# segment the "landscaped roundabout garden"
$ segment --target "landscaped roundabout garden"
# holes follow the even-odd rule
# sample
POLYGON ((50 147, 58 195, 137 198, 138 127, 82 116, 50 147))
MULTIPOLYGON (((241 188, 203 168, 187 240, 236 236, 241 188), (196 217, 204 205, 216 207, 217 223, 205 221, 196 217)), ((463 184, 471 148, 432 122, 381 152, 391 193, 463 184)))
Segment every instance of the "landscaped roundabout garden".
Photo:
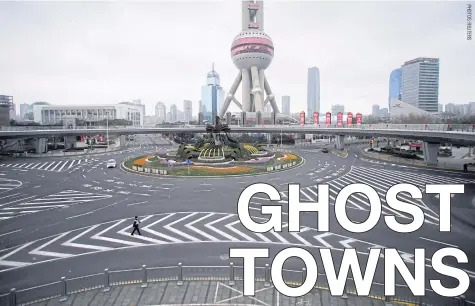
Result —
MULTIPOLYGON (((174 151, 167 151, 167 152, 133 158, 124 162, 124 166, 128 169, 135 171, 160 175, 183 176, 217 176, 240 175, 252 175, 274 171, 279 171, 298 166, 302 163, 302 158, 292 153, 267 151, 266 156, 254 157, 247 160, 230 160, 226 159, 219 162, 212 162, 201 160, 189 160, 187 163, 186 159, 179 158, 174 151)), ((258 150, 256 146, 245 145, 246 148, 258 150)))
POLYGON ((192 177, 203 176, 254 175, 276 171, 280 171, 300 165, 303 161, 301 157, 295 154, 287 152, 276 152, 270 151, 258 144, 241 144, 231 138, 227 133, 231 130, 225 125, 221 125, 218 118, 216 126, 207 126, 205 136, 194 144, 181 144, 177 149, 164 151, 160 151, 153 155, 141 156, 124 161, 125 168, 134 171, 160 175, 183 176, 188 176, 192 177))

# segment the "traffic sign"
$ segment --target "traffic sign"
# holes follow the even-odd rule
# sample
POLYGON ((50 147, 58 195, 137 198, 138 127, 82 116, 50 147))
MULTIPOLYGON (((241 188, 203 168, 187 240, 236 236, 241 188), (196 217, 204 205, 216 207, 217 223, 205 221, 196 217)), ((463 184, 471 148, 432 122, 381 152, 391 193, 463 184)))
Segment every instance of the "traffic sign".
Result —
POLYGON ((187 159, 185 162, 186 165, 190 165, 191 164, 191 160, 187 159))

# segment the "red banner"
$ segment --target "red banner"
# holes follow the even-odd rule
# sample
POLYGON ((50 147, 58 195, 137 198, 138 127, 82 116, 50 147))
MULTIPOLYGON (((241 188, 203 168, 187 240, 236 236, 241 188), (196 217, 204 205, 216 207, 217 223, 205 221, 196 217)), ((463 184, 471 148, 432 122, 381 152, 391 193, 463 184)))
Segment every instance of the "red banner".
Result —
POLYGON ((358 113, 356 115, 356 122, 358 125, 362 124, 362 114, 358 113))
POLYGON ((318 125, 319 121, 319 112, 314 112, 313 115, 313 119, 314 125, 318 125))
POLYGON ((327 112, 326 115, 326 123, 327 125, 331 125, 331 112, 327 112))
POLYGON ((352 125, 353 123, 353 114, 350 112, 348 112, 347 115, 347 123, 348 125, 352 125))
POLYGON ((343 113, 339 112, 337 114, 337 124, 338 126, 342 126, 343 124, 343 113))
POLYGON ((303 125, 305 124, 305 112, 302 111, 300 114, 300 124, 303 125))

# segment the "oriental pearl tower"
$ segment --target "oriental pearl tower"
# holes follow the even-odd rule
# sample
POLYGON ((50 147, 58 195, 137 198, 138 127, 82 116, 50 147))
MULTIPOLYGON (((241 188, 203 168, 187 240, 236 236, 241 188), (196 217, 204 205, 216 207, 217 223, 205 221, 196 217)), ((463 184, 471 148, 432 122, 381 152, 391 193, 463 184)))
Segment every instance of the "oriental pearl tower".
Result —
POLYGON ((243 112, 264 112, 264 108, 267 103, 271 103, 273 112, 279 113, 275 98, 265 75, 265 70, 270 64, 273 58, 274 52, 274 48, 272 40, 264 31, 264 22, 263 1, 248 1, 242 1, 242 30, 234 39, 231 46, 231 56, 234 64, 239 70, 238 74, 229 91, 219 113, 219 117, 222 119, 227 110, 231 101, 235 102, 243 112), (235 93, 242 81, 242 104, 235 98, 235 93), (264 99, 264 89, 267 96, 264 99))

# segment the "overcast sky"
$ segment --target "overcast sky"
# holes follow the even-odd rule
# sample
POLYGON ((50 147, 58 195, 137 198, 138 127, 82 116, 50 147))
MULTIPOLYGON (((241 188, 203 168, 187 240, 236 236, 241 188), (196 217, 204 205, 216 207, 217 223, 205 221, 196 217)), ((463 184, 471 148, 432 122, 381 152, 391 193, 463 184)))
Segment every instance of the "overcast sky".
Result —
MULTIPOLYGON (((12 95, 17 105, 41 100, 56 104, 108 104, 140 98, 151 115, 157 101, 183 108, 183 99, 192 100, 195 114, 200 96, 200 89, 213 62, 221 78, 221 84, 227 92, 237 72, 230 58, 230 46, 233 38, 241 29, 240 1, 227 0, 210 2, 195 1, 117 2, 0 2, 0 94, 12 95)), ((387 105, 389 74, 405 61, 418 57, 437 57, 441 59, 440 78, 440 103, 465 103, 475 100, 475 41, 466 41, 466 2, 329 2, 265 1, 265 31, 274 39, 275 57, 266 74, 280 106, 282 94, 291 96, 291 112, 306 110, 306 80, 308 67, 315 66, 320 67, 322 112, 329 110, 332 104, 344 104, 347 111, 369 113, 373 104, 387 105)), ((236 96, 241 100, 240 90, 236 96)))

